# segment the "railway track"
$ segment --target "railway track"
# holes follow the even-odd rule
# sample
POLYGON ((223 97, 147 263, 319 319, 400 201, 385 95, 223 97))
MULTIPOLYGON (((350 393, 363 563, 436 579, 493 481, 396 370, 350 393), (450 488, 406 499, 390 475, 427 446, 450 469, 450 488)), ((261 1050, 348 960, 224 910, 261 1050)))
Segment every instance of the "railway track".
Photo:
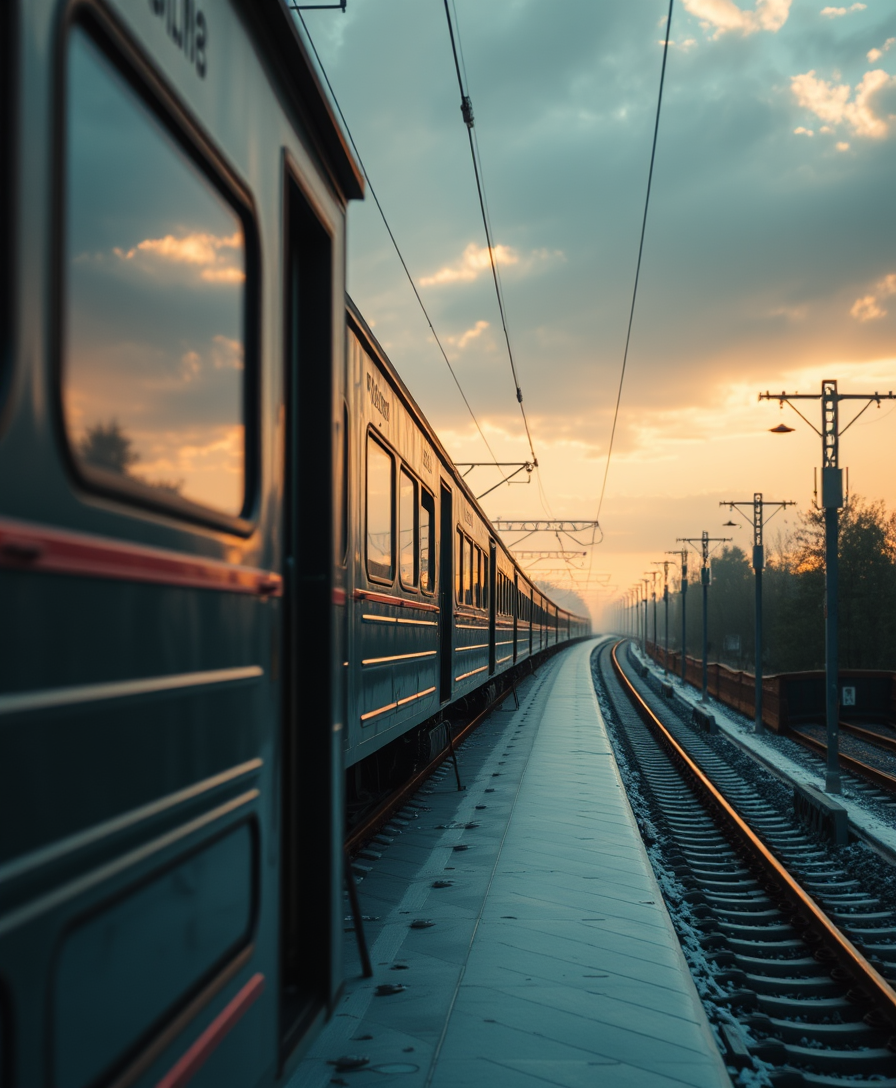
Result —
POLYGON ((896 1088, 896 917, 889 908, 885 874, 863 875, 848 851, 835 851, 796 823, 783 801, 779 784, 761 791, 736 759, 726 760, 723 740, 694 732, 625 672, 617 646, 596 652, 595 681, 620 757, 633 805, 700 989, 720 1036, 728 1066, 745 1070, 743 1083, 789 1086, 871 1084, 896 1088))
MULTIPOLYGON (((871 783, 889 795, 896 794, 896 774, 894 770, 894 754, 896 750, 896 743, 893 739, 849 723, 840 722, 841 743, 838 755, 841 768, 871 783), (889 764, 890 770, 885 769, 884 763, 889 764)), ((824 726, 799 726, 788 727, 786 735, 822 757, 826 757, 827 749, 824 726)))

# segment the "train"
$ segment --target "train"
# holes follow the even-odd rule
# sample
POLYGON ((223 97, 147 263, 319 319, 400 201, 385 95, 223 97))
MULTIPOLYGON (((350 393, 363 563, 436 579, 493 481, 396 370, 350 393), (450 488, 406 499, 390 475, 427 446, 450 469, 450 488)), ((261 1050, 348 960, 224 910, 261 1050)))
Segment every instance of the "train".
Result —
POLYGON ((363 196, 364 182, 284 2, 273 0, 12 0, 0 6, 0 876, 0 1087, 5 1088, 195 1088, 285 1084, 340 993, 346 796, 379 777, 397 745, 438 746, 455 708, 560 643, 586 635, 589 620, 559 608, 525 576, 492 527, 345 291, 346 224, 348 203, 363 196))

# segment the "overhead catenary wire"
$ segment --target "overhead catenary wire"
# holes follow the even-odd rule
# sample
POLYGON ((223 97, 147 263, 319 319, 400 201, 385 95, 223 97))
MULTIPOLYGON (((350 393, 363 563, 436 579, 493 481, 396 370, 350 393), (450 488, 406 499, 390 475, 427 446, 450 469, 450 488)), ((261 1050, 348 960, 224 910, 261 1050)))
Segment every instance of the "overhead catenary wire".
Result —
POLYGON ((614 442, 628 357, 641 268, 656 152, 664 84, 671 30, 671 24, 674 0, 669 0, 658 95, 647 183, 636 267, 624 352, 608 449, 596 520, 599 520, 606 489, 614 442))
MULTIPOLYGON (((596 520, 599 521, 606 490, 612 456, 630 345, 641 268, 655 161, 664 85, 671 31, 671 24, 674 0, 670 0, 666 20, 661 69, 647 183, 636 267, 621 370, 619 380, 605 468, 598 505, 596 520)), ((589 566, 589 574, 591 569, 591 560, 589 566)))
POLYGON ((459 45, 459 35, 456 35, 448 0, 443 0, 454 63, 461 100, 461 112, 467 131, 482 219, 485 232, 490 265, 513 381, 533 464, 538 468, 538 461, 535 453, 512 348, 502 288, 495 255, 495 248, 482 175, 481 162, 474 126, 472 103, 468 94, 462 68, 459 45))
MULTIPOLYGON (((443 345, 433 325, 432 320, 412 276, 375 190, 352 133, 301 11, 296 8, 292 8, 300 21, 306 37, 359 164, 370 194, 373 199, 406 276, 439 350, 446 364, 464 403, 493 461, 497 466, 497 458, 488 441, 454 370, 443 345)), ((502 473, 503 483, 508 478, 502 473)))

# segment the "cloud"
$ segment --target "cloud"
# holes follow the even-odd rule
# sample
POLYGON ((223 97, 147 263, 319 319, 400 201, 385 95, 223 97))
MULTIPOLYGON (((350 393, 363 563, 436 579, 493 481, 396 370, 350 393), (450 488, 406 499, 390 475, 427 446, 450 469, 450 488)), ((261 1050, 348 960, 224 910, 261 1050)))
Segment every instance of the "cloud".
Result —
MULTIPOLYGON (((420 283, 424 286, 473 281, 483 272, 490 268, 489 250, 487 246, 480 247, 471 242, 465 249, 461 259, 453 264, 444 266, 432 275, 421 278, 420 283)), ((514 249, 498 244, 492 250, 497 263, 504 266, 517 264, 520 258, 514 249)))
POLYGON ((473 327, 465 331, 456 341, 456 345, 459 350, 463 350, 469 342, 479 337, 485 329, 489 328, 489 322, 484 320, 478 320, 473 327))
MULTIPOLYGON (((422 277, 419 283, 423 286, 428 286, 473 281, 490 269, 489 250, 487 246, 481 247, 471 242, 465 249, 460 259, 452 264, 446 265, 431 275, 422 277)), ((564 254, 560 250, 537 249, 524 258, 513 248, 499 244, 493 247, 493 253, 498 267, 518 266, 520 270, 527 271, 536 263, 554 258, 564 259, 564 254)))
POLYGON ((814 136, 814 131, 801 126, 794 129, 794 134, 801 135, 814 136))
POLYGON ((854 3, 849 7, 826 7, 821 10, 821 16, 829 18, 835 18, 844 16, 849 13, 853 12, 866 10, 867 5, 863 3, 854 3))
MULTIPOLYGON (((668 44, 670 48, 678 49, 684 52, 687 52, 697 45, 696 39, 691 38, 678 42, 674 40, 669 40, 668 44)), ((663 39, 659 39, 656 43, 664 47, 667 42, 663 39)))
POLYGON ((873 48, 867 52, 867 60, 872 63, 875 62, 896 43, 896 37, 892 37, 887 39, 883 46, 880 48, 873 48))
POLYGON ((144 240, 127 250, 115 246, 113 251, 122 260, 144 263, 165 262, 178 265, 194 266, 200 268, 200 278, 207 282, 230 283, 242 282, 245 277, 244 270, 235 263, 241 258, 243 247, 243 236, 240 230, 230 236, 222 237, 206 233, 191 233, 178 238, 170 234, 162 238, 144 240))
POLYGON ((878 69, 866 73, 855 89, 854 97, 850 100, 852 90, 848 84, 837 84, 816 78, 815 70, 791 77, 791 85, 799 105, 811 111, 821 120, 832 126, 848 124, 857 135, 877 139, 883 138, 889 133, 888 122, 894 115, 888 111, 884 117, 877 110, 882 104, 882 93, 896 89, 896 77, 892 77, 882 70, 878 69))
POLYGON ((792 0, 757 0, 753 10, 745 10, 739 7, 731 0, 683 0, 685 9, 700 20, 704 29, 714 29, 713 38, 718 38, 723 34, 730 31, 739 31, 745 36, 761 30, 776 32, 785 24, 788 18, 792 0))
POLYGON ((850 311, 851 316, 862 322, 883 318, 889 312, 880 303, 883 298, 896 294, 896 273, 890 273, 881 280, 876 286, 876 294, 870 294, 856 300, 850 311))

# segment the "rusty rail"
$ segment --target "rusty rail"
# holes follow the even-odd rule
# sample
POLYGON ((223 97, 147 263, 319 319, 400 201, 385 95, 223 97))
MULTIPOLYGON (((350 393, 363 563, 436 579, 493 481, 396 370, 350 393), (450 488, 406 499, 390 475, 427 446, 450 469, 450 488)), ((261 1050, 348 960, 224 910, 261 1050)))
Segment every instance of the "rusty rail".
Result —
POLYGON ((764 866, 782 886, 782 890, 826 937, 840 963, 855 977, 857 982, 868 987, 870 995, 885 1008, 888 1017, 896 1020, 896 991, 828 917, 822 909, 794 878, 675 739, 642 698, 624 672, 618 660, 617 651, 621 641, 612 646, 611 657, 613 668, 631 702, 641 718, 676 761, 693 779, 712 802, 725 821, 750 848, 764 866))

